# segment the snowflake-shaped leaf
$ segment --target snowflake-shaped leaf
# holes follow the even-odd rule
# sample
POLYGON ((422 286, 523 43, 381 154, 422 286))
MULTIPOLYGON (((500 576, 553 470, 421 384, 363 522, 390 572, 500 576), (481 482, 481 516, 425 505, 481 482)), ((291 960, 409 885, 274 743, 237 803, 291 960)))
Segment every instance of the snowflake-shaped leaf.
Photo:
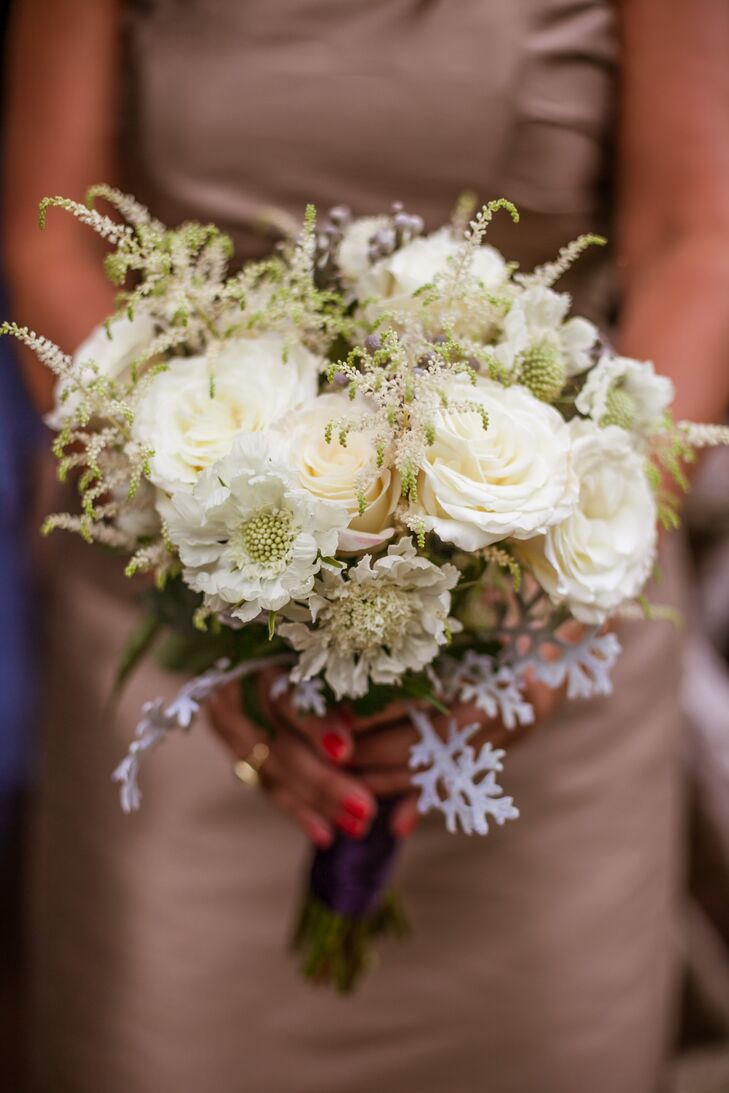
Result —
POLYGON ((422 814, 435 809, 443 813, 448 831, 455 833, 459 826, 466 833, 486 834, 489 829, 489 818, 498 825, 519 815, 511 797, 505 797, 495 775, 502 770, 504 751, 486 743, 477 754, 469 742, 480 727, 477 723, 459 729, 454 719, 450 721, 446 742, 440 739, 427 714, 414 708, 410 710, 410 718, 420 734, 420 740, 411 750, 410 767, 418 772, 412 776, 413 784, 420 788, 421 792, 418 808, 422 814))

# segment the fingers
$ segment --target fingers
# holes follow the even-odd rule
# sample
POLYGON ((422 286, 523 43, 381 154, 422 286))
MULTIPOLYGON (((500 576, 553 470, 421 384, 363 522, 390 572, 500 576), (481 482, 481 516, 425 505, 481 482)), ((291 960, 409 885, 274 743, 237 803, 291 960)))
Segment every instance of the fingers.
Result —
POLYGON ((274 743, 264 769, 266 780, 281 784, 290 789, 300 803, 326 821, 335 824, 350 835, 363 836, 368 831, 376 811, 376 802, 373 795, 359 780, 319 758, 307 745, 292 734, 283 734, 274 743))
MULTIPOLYGON (((318 757, 308 744, 297 735, 285 729, 273 740, 268 740, 270 750, 269 755, 260 771, 261 783, 277 803, 300 824, 308 836, 322 846, 325 836, 331 838, 334 824, 353 837, 362 837, 367 833, 376 812, 376 802, 373 795, 362 782, 318 757)), ((265 738, 238 709, 237 688, 221 688, 207 703, 213 726, 237 758, 247 758, 256 742, 265 738)))
POLYGON ((404 702, 398 701, 392 703, 374 715, 362 717, 355 715, 353 729, 357 734, 400 722, 407 721, 409 708, 414 707, 424 709, 432 708, 429 703, 420 701, 404 702))
POLYGON ((237 758, 245 758, 252 750, 256 742, 265 738, 257 731, 251 722, 239 712, 239 691, 236 683, 230 683, 216 691, 208 700, 206 705, 210 719, 216 731, 237 758))
POLYGON ((418 732, 410 722, 406 721, 394 726, 378 730, 358 738, 350 764, 353 769, 407 766, 411 749, 418 739, 418 732))
POLYGON ((325 848, 332 844, 334 834, 332 826, 316 813, 305 806, 297 799, 295 795, 283 786, 279 785, 270 788, 270 796, 280 809, 289 815, 300 827, 308 838, 318 847, 325 848))
POLYGON ((353 752, 353 738, 352 734, 353 720, 351 712, 345 707, 339 707, 328 711, 324 717, 299 713, 294 705, 291 689, 273 699, 271 696, 271 688, 279 676, 274 669, 261 672, 259 688, 259 698, 264 708, 275 724, 294 730, 306 739, 332 762, 339 764, 347 763, 353 752))
POLYGON ((397 796, 412 791, 412 773, 408 767, 399 767, 395 768, 371 768, 362 772, 361 777, 362 782, 372 793, 376 797, 384 797, 397 796))
POLYGON ((411 792, 398 803, 393 811, 391 818, 391 829, 394 835, 400 838, 404 838, 412 834, 420 820, 420 815, 418 811, 418 796, 417 792, 411 792))

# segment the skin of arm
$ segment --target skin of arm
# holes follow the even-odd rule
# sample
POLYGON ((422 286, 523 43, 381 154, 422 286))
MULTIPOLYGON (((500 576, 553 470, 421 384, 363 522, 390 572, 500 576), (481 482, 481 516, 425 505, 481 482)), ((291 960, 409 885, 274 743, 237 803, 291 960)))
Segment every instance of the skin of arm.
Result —
POLYGON ((729 406, 729 63, 729 5, 713 0, 695 0, 690 5, 656 0, 621 0, 620 19, 624 55, 619 133, 619 196, 618 239, 624 303, 620 334, 620 349, 634 357, 654 360, 658 370, 672 378, 676 387, 675 418, 719 422, 729 406))
MULTIPOLYGON (((44 196, 57 194, 82 199, 90 183, 115 181, 120 59, 120 10, 117 0, 24 0, 14 6, 9 29, 6 116, 4 148, 3 258, 11 299, 11 314, 19 322, 46 335, 70 353, 114 307, 114 289, 106 279, 101 264, 103 246, 94 234, 67 215, 50 213, 44 233, 37 226, 38 203, 44 196)), ((40 412, 51 406, 54 377, 29 351, 21 351, 28 385, 40 412)))

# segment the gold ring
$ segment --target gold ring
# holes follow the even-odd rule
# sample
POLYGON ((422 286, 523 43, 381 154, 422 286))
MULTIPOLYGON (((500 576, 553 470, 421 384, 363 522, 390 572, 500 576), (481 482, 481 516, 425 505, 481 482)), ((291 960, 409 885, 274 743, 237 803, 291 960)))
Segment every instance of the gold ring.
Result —
POLYGON ((249 788, 257 788, 260 784, 260 771, 271 753, 268 745, 262 741, 255 744, 247 758, 238 760, 233 767, 233 772, 236 778, 249 788))

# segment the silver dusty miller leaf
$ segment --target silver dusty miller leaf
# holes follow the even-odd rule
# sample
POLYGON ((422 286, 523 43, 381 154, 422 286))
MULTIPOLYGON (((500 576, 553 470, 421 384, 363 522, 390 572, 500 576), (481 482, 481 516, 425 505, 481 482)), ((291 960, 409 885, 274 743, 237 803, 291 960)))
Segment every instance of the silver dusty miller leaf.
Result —
POLYGON ((292 703, 297 712, 302 714, 310 713, 318 717, 324 717, 327 709, 324 681, 318 677, 293 683, 287 674, 283 674, 275 679, 270 688, 270 695, 272 699, 277 699, 290 691, 292 703))
POLYGON ((518 725, 528 725, 534 722, 535 716, 533 708, 521 691, 522 682, 510 665, 496 662, 493 657, 468 651, 454 669, 448 689, 462 703, 472 703, 490 718, 500 718, 505 728, 513 729, 518 725))
POLYGON ((418 811, 424 814, 432 810, 440 811, 444 815, 448 831, 455 834, 459 825, 466 834, 488 834, 490 820, 499 825, 520 815, 511 797, 504 796, 501 786, 496 782, 496 774, 503 770, 502 759, 505 753, 487 742, 477 754, 469 742, 481 726, 474 724, 459 729, 454 719, 450 721, 447 740, 443 741, 436 732, 429 717, 422 711, 410 708, 409 716, 420 734, 420 741, 411 749, 410 768, 417 771, 412 777, 413 784, 421 790, 418 811))
POLYGON ((229 660, 223 659, 217 662, 214 667, 185 683, 171 702, 167 704, 159 697, 144 704, 141 718, 135 730, 135 738, 129 747, 127 754, 112 774, 112 780, 120 785, 121 808, 127 813, 138 810, 142 801, 138 778, 140 765, 143 757, 151 750, 164 741, 171 730, 188 730, 196 718, 202 704, 218 689, 230 681, 241 679, 266 667, 280 663, 290 663, 291 657, 286 654, 282 655, 246 661, 231 669, 229 660))

